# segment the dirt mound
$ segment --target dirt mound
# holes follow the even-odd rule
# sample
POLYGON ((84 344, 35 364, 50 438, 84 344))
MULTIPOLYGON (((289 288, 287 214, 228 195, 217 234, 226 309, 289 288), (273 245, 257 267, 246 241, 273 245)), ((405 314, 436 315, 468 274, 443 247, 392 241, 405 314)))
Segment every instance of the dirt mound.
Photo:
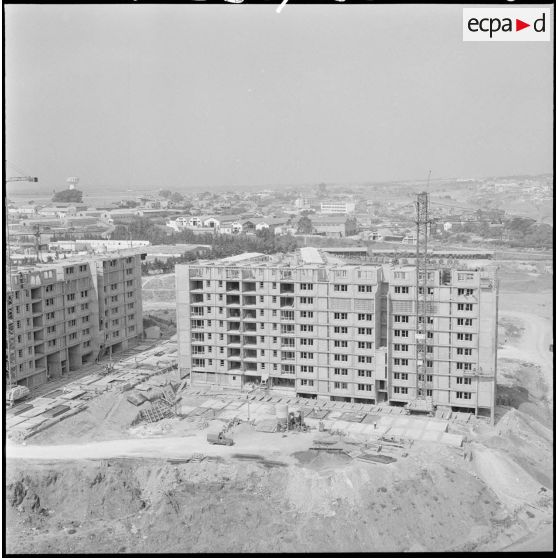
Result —
POLYGON ((127 430, 135 419, 144 405, 136 406, 127 401, 126 394, 114 391, 109 391, 89 401, 87 409, 62 421, 39 433, 32 438, 32 444, 54 444, 73 443, 77 440, 84 442, 100 440, 118 439, 127 436, 127 430))
MULTIPOLYGON (((410 458, 387 466, 357 462, 343 465, 320 468, 297 466, 268 468, 257 462, 218 461, 174 465, 161 460, 122 459, 100 462, 19 463, 8 470, 6 499, 7 550, 11 552, 245 552, 399 551, 419 548, 426 551, 473 550, 480 544, 501 535, 503 526, 495 520, 501 508, 492 492, 467 469, 468 465, 461 459, 451 467, 433 463, 434 454, 446 463, 453 462, 454 453, 434 450, 418 460, 410 458)), ((301 454, 302 462, 329 456, 313 458, 301 454)))

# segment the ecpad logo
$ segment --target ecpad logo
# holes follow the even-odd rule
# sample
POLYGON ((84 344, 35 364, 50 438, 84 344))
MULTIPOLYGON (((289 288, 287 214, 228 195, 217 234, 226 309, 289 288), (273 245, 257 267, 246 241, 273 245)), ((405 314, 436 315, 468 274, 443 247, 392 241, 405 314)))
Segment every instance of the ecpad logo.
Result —
POLYGON ((550 41, 550 26, 552 21, 549 8, 463 8, 463 41, 550 41))

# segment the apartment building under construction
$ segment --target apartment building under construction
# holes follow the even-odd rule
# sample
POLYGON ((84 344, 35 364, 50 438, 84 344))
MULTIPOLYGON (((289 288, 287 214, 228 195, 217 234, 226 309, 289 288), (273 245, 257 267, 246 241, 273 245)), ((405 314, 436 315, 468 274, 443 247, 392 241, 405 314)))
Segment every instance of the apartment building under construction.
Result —
POLYGON ((183 376, 190 375, 192 384, 215 384, 238 389, 250 383, 301 397, 344 401, 404 405, 422 398, 437 406, 472 410, 479 414, 488 414, 493 410, 496 380, 497 318, 498 285, 495 270, 429 269, 426 283, 427 317, 426 329, 416 327, 424 314, 416 312, 417 287, 415 266, 350 264, 312 248, 302 248, 299 253, 283 256, 247 254, 223 260, 176 267, 177 313, 180 370, 183 376), (418 343, 419 329, 426 332, 426 339, 418 343))
POLYGON ((42 384, 48 380, 73 371, 103 355, 125 349, 139 341, 143 335, 141 284, 141 260, 146 256, 135 250, 122 251, 100 256, 70 258, 51 264, 41 264, 12 271, 8 288, 8 339, 9 350, 8 381, 32 388, 42 384))

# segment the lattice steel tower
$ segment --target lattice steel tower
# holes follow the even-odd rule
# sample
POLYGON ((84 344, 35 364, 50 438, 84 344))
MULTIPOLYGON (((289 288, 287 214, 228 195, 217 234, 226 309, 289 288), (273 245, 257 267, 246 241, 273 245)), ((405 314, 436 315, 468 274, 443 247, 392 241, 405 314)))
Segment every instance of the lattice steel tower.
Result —
MULTIPOLYGON (((425 380, 428 337, 428 324, 430 320, 429 312, 430 300, 428 282, 428 231, 430 223, 429 216, 429 198, 427 192, 417 193, 416 210, 416 289, 415 297, 416 329, 415 333, 416 347, 416 399, 426 399, 426 385, 425 380)), ((431 178, 429 172, 428 183, 431 178)))

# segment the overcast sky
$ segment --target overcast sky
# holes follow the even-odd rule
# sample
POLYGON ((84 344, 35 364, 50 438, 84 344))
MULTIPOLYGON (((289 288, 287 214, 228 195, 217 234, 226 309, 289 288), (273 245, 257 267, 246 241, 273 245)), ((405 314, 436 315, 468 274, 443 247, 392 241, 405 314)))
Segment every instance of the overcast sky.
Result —
POLYGON ((424 179, 431 168, 433 178, 552 173, 552 42, 484 43, 462 42, 461 6, 288 5, 277 15, 276 4, 257 6, 226 4, 218 5, 131 5, 109 6, 69 5, 5 5, 5 84, 7 160, 25 172, 38 176, 45 189, 62 186, 68 176, 79 176, 83 185, 196 187, 218 185, 258 185, 424 179))

